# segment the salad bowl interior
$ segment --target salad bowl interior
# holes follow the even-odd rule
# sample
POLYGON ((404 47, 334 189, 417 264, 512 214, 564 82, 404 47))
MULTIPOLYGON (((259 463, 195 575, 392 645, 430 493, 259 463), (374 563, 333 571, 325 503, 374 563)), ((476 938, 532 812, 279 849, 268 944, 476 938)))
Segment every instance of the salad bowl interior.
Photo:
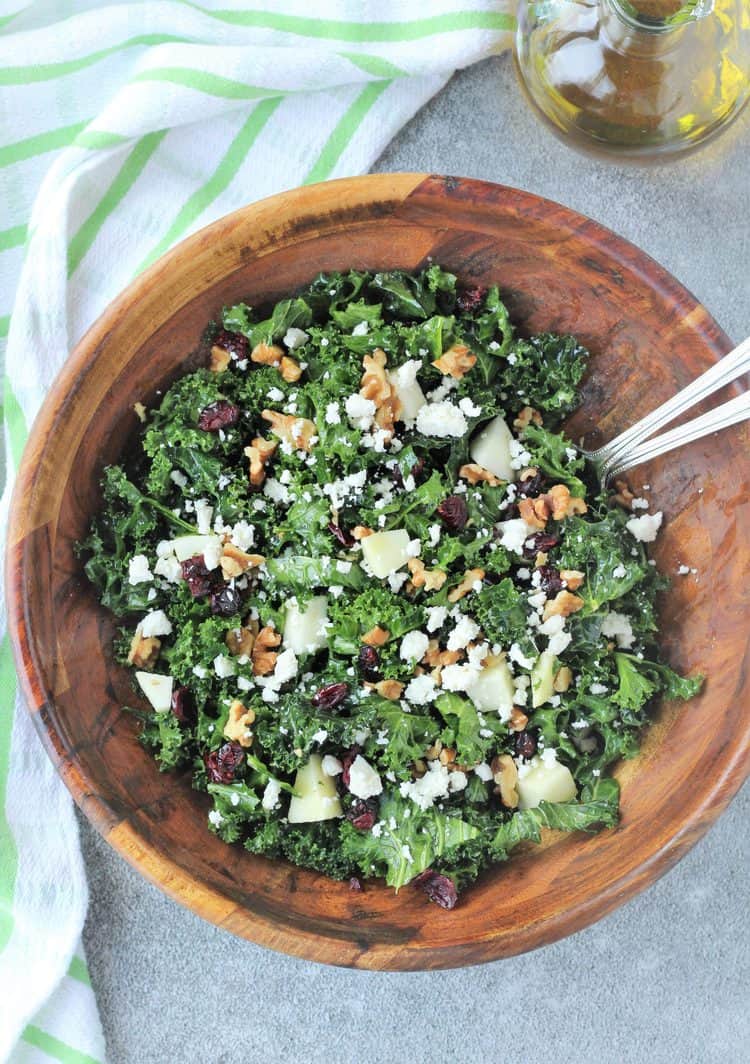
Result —
POLYGON ((469 284, 497 284, 521 332, 571 332, 593 353, 580 407, 565 430, 590 449, 607 440, 687 383, 732 346, 712 318, 681 285, 639 250, 583 216, 527 193, 476 181, 415 174, 386 174, 327 183, 275 196, 228 216, 180 244, 128 288, 83 338, 52 389, 32 431, 16 485, 7 556, 8 607, 17 665, 35 723, 49 753, 85 815, 118 851, 171 896, 225 929, 276 949, 319 961, 375 969, 421 969, 457 966, 496 959, 549 943, 592 922, 644 888, 679 859, 723 810, 750 770, 747 639, 750 520, 747 428, 739 427, 702 440, 637 470, 631 479, 636 494, 646 485, 666 523, 653 554, 664 573, 689 569, 662 598, 663 657, 679 672, 707 676, 702 692, 690 704, 660 704, 638 757, 615 768, 622 789, 620 826, 595 835, 546 833, 540 845, 520 849, 510 862, 486 872, 450 913, 430 904, 419 890, 367 883, 362 893, 315 873, 229 847, 206 830, 207 797, 191 789, 188 775, 161 774, 138 740, 138 724, 120 708, 133 698, 128 674, 112 661, 115 625, 84 578, 74 549, 100 505, 101 469, 120 458, 137 431, 134 403, 150 404, 179 375, 194 367, 204 326, 232 302, 271 303, 290 294, 323 270, 421 268, 432 259, 469 284))

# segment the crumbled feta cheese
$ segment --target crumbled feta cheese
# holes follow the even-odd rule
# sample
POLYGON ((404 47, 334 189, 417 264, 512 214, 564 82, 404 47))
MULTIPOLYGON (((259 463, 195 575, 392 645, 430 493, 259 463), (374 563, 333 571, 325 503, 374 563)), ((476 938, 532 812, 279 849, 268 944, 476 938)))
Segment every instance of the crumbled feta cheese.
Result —
POLYGON ((234 661, 225 655, 220 654, 215 657, 213 663, 214 671, 217 677, 222 678, 227 678, 236 674, 236 667, 234 661))
POLYGON ((205 498, 195 500, 195 511, 197 524, 199 533, 205 535, 211 533, 212 529, 213 508, 205 498))
POLYGON ((522 668, 531 669, 534 663, 534 659, 525 655, 516 641, 511 646, 508 652, 508 657, 510 661, 519 664, 522 668))
POLYGON ((220 812, 220 811, 214 809, 208 812, 208 820, 214 827, 218 827, 224 822, 224 818, 220 812))
POLYGON ((140 583, 151 582, 154 578, 150 570, 148 561, 145 555, 140 554, 132 557, 129 562, 128 581, 130 585, 136 585, 140 583))
POLYGON ((446 646, 448 651, 455 651, 464 649, 479 633, 480 629, 479 625, 469 616, 462 614, 458 622, 449 636, 446 646))
POLYGON ((462 664, 455 664, 444 667, 441 674, 442 686, 444 690, 463 692, 469 691, 478 679, 481 671, 480 665, 470 662, 462 664))
POLYGON ((364 397, 358 393, 354 393, 345 400, 345 409, 348 417, 353 426, 363 431, 369 429, 372 424, 373 419, 376 409, 374 401, 364 397))
POLYGON ((336 565, 336 569, 339 573, 343 574, 347 574, 351 571, 352 567, 352 562, 345 560, 337 560, 336 565))
POLYGON ((448 401, 425 404, 418 412, 416 420, 417 431, 425 435, 441 438, 450 437, 461 438, 467 431, 468 427, 465 415, 462 410, 448 401))
POLYGON ((311 741, 316 743, 321 744, 327 739, 328 735, 328 731, 324 729, 320 729, 311 736, 311 741))
POLYGON ((364 320, 356 324, 352 330, 351 336, 360 336, 367 335, 369 328, 368 322, 364 320))
POLYGON ((188 480, 184 473, 178 470, 172 470, 170 473, 170 479, 179 487, 183 489, 187 486, 188 480))
POLYGON ((458 405, 463 414, 468 418, 477 417, 481 415, 483 407, 475 405, 469 397, 465 397, 460 399, 458 405))
POLYGON ((325 414, 325 422, 329 425, 336 425, 341 423, 340 407, 338 403, 334 401, 327 404, 325 414))
POLYGON ((612 572, 612 576, 617 579, 621 579, 626 577, 627 571, 624 565, 621 562, 612 572))
POLYGON ((212 571, 218 568, 223 551, 223 547, 220 541, 216 541, 208 543, 204 549, 203 558, 206 569, 212 571))
POLYGON ((164 578, 171 583, 178 583, 182 578, 182 571, 181 564, 173 554, 167 556, 159 557, 154 567, 154 573, 164 578))
POLYGON ((356 757, 349 770, 349 790, 356 797, 364 799, 376 796, 382 792, 382 782, 379 775, 361 754, 356 757))
POLYGON ((418 630, 407 633, 403 638, 400 645, 399 653, 401 658, 406 661, 414 660, 421 661, 427 651, 429 644, 429 637, 424 633, 418 630))
POLYGON ((427 619, 426 626, 428 633, 432 633, 441 627, 447 618, 448 610, 446 606, 435 606, 431 607, 427 607, 427 619))
POLYGON ((280 388, 276 387, 272 387, 267 393, 267 397, 270 401, 275 402, 281 402, 284 398, 284 392, 280 388))
POLYGON ((648 500, 643 498, 633 498, 630 503, 631 510, 648 509, 649 505, 650 505, 648 500))
POLYGON ((255 528, 245 520, 240 520, 230 529, 230 537, 233 544, 241 550, 246 551, 254 545, 255 528))
POLYGON ((409 572, 396 572, 389 575, 387 579, 388 584, 391 590, 394 594, 398 593, 409 578, 409 572))
POLYGON ((343 594, 344 590, 343 585, 330 585, 328 590, 333 597, 337 599, 343 594))
POLYGON ((429 547, 435 547, 439 543, 442 532, 441 526, 434 524, 429 526, 428 530, 429 540, 429 547))
POLYGON ((632 647, 634 640, 634 635, 630 619, 624 614, 613 611, 605 616, 602 622, 601 629, 602 634, 607 637, 614 638, 620 648, 627 649, 632 647))
POLYGON ((324 773, 329 776, 334 777, 342 773, 343 769, 343 765, 341 761, 333 755, 327 754, 322 758, 322 768, 324 773))
POLYGON ((689 567, 681 563, 677 570, 678 575, 688 575, 691 571, 689 567))
POLYGON ((426 673, 413 678, 409 683, 404 692, 404 697, 406 701, 415 705, 425 705, 434 700, 438 693, 438 689, 432 676, 426 673))
POLYGON ((291 500, 287 487, 274 478, 270 478, 266 480, 263 490, 265 494, 271 501, 283 504, 288 504, 291 500))
POLYGON ((486 763, 481 763, 473 768, 475 773, 483 782, 488 782, 493 779, 493 773, 491 767, 486 763))
POLYGON ((246 692, 252 689, 253 685, 252 681, 249 678, 241 676, 237 678, 237 686, 240 691, 246 692))
POLYGON ((591 694, 596 695, 602 695, 607 693, 609 689, 606 685, 597 682, 593 682, 590 686, 589 690, 591 694))
POLYGON ((446 798, 451 792, 463 790, 466 786, 468 781, 465 773, 457 771, 451 773, 438 760, 428 762, 428 770, 421 779, 401 782, 400 792, 403 797, 409 797, 420 809, 425 810, 432 806, 437 798, 446 798))
POLYGON ((640 517, 629 519, 626 523, 626 527, 636 540, 643 542, 652 542, 655 540, 663 519, 663 515, 661 511, 651 514, 644 514, 640 517))
POLYGON ((531 455, 525 448, 521 442, 512 436, 508 442, 508 446, 511 457, 510 465, 513 470, 521 469, 529 465, 531 460, 531 455))
POLYGON ((270 778, 264 790, 261 803, 263 809, 267 811, 272 811, 278 807, 280 803, 281 786, 278 780, 270 778))
POLYGON ((282 341, 289 350, 293 350, 305 344, 309 338, 309 334, 299 328, 291 327, 287 329, 282 341))
POLYGON ((513 553, 522 554, 526 540, 536 531, 521 518, 516 518, 497 523, 496 527, 501 532, 500 545, 513 553))
POLYGON ((141 621, 138 627, 141 635, 147 638, 151 637, 166 636, 172 633, 172 625, 167 616, 163 610, 156 610, 148 613, 141 621))
POLYGON ((208 674, 206 668, 200 665, 196 665, 192 668, 192 672, 198 679, 204 679, 208 674))
POLYGON ((421 541, 418 539, 414 539, 409 541, 406 552, 408 558, 414 558, 419 557, 421 550, 421 541))

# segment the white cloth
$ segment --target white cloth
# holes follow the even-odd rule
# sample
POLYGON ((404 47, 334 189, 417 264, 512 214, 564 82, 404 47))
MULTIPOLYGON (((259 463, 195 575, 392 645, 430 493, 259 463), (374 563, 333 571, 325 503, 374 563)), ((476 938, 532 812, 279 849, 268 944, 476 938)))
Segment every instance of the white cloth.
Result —
MULTIPOLYGON (((398 129, 445 84, 454 71, 509 46, 513 23, 508 2, 432 0, 428 6, 387 0, 320 0, 316 5, 292 0, 152 0, 121 2, 0 0, 0 349, 7 333, 5 411, 9 482, 31 422, 50 383, 84 331, 134 275, 182 237, 250 201, 303 183, 368 171, 398 129)), ((79 942, 87 904, 86 883, 71 799, 43 751, 19 697, 3 617, 0 632, 0 1060, 103 1059, 104 1046, 79 942)), ((0 528, 6 528, 9 484, 1 501, 0 528)))

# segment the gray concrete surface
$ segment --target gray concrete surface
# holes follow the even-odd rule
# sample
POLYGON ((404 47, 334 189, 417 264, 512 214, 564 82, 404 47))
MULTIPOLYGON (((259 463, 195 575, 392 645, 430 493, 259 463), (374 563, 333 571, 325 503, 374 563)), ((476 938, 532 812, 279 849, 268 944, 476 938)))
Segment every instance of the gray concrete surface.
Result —
MULTIPOLYGON (((474 969, 430 974, 379 974, 330 969, 273 954, 213 928, 161 895, 126 865, 85 824, 81 825, 92 898, 84 939, 106 1033, 110 1064, 317 1062, 355 1064, 499 1062, 506 1064, 742 1064, 750 1060, 750 828, 750 791, 747 787, 709 835, 668 875, 647 892, 590 929, 536 953, 474 969)), ((543 194, 595 217, 645 248, 691 288, 735 339, 750 333, 749 111, 716 146, 666 169, 623 169, 574 155, 537 124, 520 98, 508 59, 489 61, 461 74, 401 133, 380 162, 378 169, 423 169, 488 178, 543 194)))

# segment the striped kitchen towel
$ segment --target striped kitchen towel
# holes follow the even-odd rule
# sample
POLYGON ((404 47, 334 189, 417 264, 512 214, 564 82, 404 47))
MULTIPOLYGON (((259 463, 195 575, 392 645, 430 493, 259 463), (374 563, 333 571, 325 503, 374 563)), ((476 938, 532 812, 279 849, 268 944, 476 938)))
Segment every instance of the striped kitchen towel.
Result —
MULTIPOLYGON (((108 303, 133 277, 184 236, 245 203, 300 184, 367 171, 400 127, 445 84, 455 70, 508 47, 513 36, 512 0, 434 0, 421 6, 395 0, 280 0, 113 0, 107 4, 83 0, 0 0, 0 353, 5 350, 4 415, 8 482, 12 479, 28 429, 47 389, 71 348, 108 303)), ((88 899, 72 802, 39 744, 18 693, 4 619, 0 619, 0 1059, 78 1062, 103 1060, 104 1044, 80 940, 88 899)), ((0 530, 6 527, 10 482, 3 494, 0 530)))

